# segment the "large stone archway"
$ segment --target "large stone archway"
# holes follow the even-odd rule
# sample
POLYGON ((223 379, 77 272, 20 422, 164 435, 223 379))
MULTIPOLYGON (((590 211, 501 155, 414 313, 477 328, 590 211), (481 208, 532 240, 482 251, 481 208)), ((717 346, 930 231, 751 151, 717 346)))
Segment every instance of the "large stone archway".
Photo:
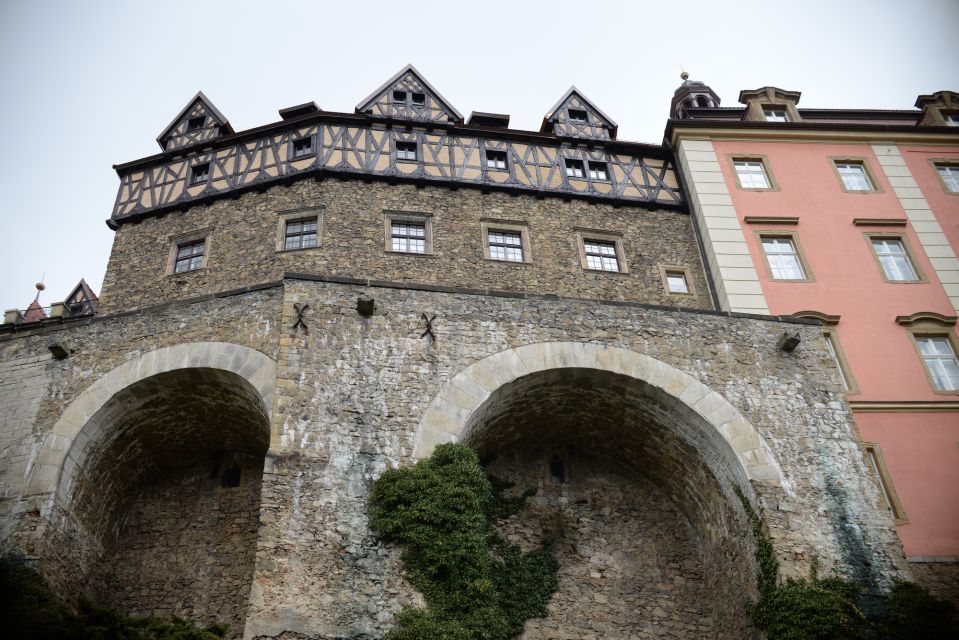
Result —
POLYGON ((728 592, 747 594, 754 590, 753 542, 734 489, 753 497, 753 481, 785 489, 785 478, 759 433, 729 402, 691 376, 653 358, 626 349, 562 341, 518 347, 484 358, 456 375, 425 412, 416 441, 416 457, 424 457, 441 441, 460 441, 477 450, 493 474, 516 483, 517 489, 538 489, 521 514, 502 525, 508 538, 532 547, 550 538, 560 566, 560 587, 551 604, 549 618, 528 623, 525 638, 656 635, 696 638, 747 637, 750 633, 742 599, 730 600, 728 592))
POLYGON ((227 343, 194 343, 165 348, 139 356, 101 377, 70 404, 45 442, 44 463, 60 465, 55 481, 40 468, 30 480, 33 491, 51 493, 47 518, 52 533, 40 562, 57 568, 49 573, 61 577, 60 591, 69 598, 82 594, 104 605, 137 615, 181 615, 204 623, 221 622, 231 627, 230 638, 241 634, 254 567, 264 457, 271 443, 270 417, 275 370, 273 360, 254 350, 227 343))

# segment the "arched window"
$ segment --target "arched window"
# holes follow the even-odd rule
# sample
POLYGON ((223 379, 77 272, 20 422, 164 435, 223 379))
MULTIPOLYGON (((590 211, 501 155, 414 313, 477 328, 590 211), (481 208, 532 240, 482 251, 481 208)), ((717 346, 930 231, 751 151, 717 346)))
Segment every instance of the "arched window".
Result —
POLYGON ((697 99, 697 105, 700 107, 709 107, 709 101, 707 97, 705 96, 698 96, 697 99))

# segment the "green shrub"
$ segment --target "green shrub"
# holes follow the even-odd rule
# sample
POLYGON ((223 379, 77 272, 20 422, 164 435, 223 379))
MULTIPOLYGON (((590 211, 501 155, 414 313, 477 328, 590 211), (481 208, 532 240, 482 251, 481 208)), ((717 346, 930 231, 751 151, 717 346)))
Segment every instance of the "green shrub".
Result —
POLYGON ((897 581, 894 586, 888 601, 887 637, 891 640, 910 640, 916 638, 939 640, 959 638, 959 623, 956 619, 956 607, 951 603, 934 597, 924 588, 911 582, 897 581))
POLYGON ((556 564, 547 547, 526 553, 499 537, 492 528, 496 521, 519 511, 527 494, 518 498, 506 498, 501 494, 509 486, 488 477, 473 450, 458 444, 439 445, 431 457, 411 467, 386 471, 375 483, 370 498, 371 529, 385 542, 404 546, 402 558, 411 584, 426 598, 426 610, 406 609, 399 615, 397 628, 388 635, 389 640, 506 640, 521 632, 526 619, 547 615, 546 605, 556 588, 556 564))

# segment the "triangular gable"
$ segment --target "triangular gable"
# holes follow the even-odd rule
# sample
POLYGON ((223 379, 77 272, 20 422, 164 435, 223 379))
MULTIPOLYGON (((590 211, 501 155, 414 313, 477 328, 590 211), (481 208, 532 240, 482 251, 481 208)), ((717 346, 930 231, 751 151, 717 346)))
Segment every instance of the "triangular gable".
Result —
POLYGON ((571 86, 555 105, 545 114, 541 132, 554 132, 556 135, 600 139, 615 139, 618 126, 614 121, 580 92, 575 86, 571 86), (574 112, 573 116, 583 116, 581 112, 585 112, 585 118, 579 117, 570 117, 571 108, 574 112))
POLYGON ((224 135, 233 133, 233 129, 225 117, 200 90, 189 102, 156 139, 163 150, 171 150, 180 149, 224 135))
POLYGON ((408 64, 356 106, 356 112, 377 116, 410 120, 462 123, 463 117, 412 65, 408 64))
POLYGON ((84 279, 81 280, 65 299, 64 302, 65 309, 68 316, 76 316, 91 315, 95 313, 97 304, 99 299, 84 279))

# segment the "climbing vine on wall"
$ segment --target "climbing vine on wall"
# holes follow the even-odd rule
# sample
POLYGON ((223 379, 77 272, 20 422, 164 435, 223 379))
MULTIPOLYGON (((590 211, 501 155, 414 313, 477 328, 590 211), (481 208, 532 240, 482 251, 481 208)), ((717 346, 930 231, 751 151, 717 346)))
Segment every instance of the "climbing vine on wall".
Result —
POLYGON ((525 553, 495 533, 495 522, 518 511, 528 495, 509 499, 502 494, 507 485, 488 477, 474 452, 461 444, 438 445, 431 457, 409 468, 388 470, 376 481, 370 497, 371 528, 384 542, 403 545, 403 562, 410 582, 426 598, 426 609, 407 608, 399 615, 397 627, 388 635, 389 640, 507 640, 522 631, 525 620, 547 615, 546 606, 557 585, 555 561, 546 547, 525 553))

